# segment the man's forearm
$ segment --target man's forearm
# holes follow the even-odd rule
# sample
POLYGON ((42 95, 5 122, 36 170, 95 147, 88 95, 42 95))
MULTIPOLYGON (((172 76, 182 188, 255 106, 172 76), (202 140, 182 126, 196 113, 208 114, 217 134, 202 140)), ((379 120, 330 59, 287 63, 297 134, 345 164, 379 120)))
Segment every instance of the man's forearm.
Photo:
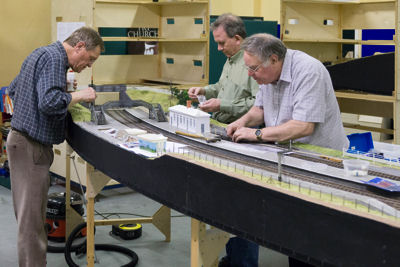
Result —
POLYGON ((229 113, 232 117, 236 117, 237 118, 242 116, 248 112, 253 106, 255 101, 255 97, 248 97, 246 98, 238 99, 233 101, 231 100, 221 99, 220 106, 220 111, 222 112, 229 113))
POLYGON ((248 127, 252 127, 257 126, 263 123, 264 121, 263 113, 263 109, 262 109, 258 107, 254 106, 239 120, 243 120, 245 126, 248 127))
POLYGON ((262 138, 267 141, 281 141, 294 140, 303 137, 308 136, 312 134, 314 130, 314 123, 298 121, 294 120, 291 120, 279 126, 268 127, 264 128, 262 138))

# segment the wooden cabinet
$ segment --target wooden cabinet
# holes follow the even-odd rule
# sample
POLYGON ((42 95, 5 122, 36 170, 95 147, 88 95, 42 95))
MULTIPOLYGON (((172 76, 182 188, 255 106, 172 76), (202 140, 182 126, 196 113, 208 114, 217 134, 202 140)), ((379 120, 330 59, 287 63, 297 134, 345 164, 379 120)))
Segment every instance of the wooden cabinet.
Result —
POLYGON ((125 84, 154 82, 168 84, 203 85, 208 83, 209 29, 209 2, 202 0, 161 0, 157 1, 147 0, 114 0, 72 1, 52 0, 52 35, 54 41, 57 33, 56 22, 73 22, 82 21, 87 25, 98 29, 100 33, 106 33, 103 38, 106 44, 106 51, 105 55, 100 56, 93 66, 92 71, 85 75, 85 81, 90 82, 91 75, 95 84, 112 84, 121 83, 125 84), (146 43, 156 44, 156 54, 133 54, 128 50, 132 51, 146 43), (126 47, 127 53, 109 53, 107 49, 116 45, 126 47))
MULTIPOLYGON (((400 87, 398 71, 399 53, 398 42, 399 38, 397 16, 399 8, 397 0, 281 0, 281 37, 283 41, 289 48, 301 50, 324 62, 336 63, 345 61, 343 50, 345 45, 354 45, 354 53, 357 54, 362 45, 395 45, 395 85, 392 96, 388 96, 364 93, 358 93, 347 91, 335 91, 342 112, 391 118, 394 122, 394 129, 366 128, 364 129, 386 133, 393 134, 395 144, 400 142, 400 133, 399 129, 400 123, 400 87), (396 29, 392 40, 362 41, 358 34, 364 29, 396 29), (349 30, 354 30, 355 39, 344 39, 344 33, 349 30)), ((354 128, 360 127, 353 124, 354 128)))

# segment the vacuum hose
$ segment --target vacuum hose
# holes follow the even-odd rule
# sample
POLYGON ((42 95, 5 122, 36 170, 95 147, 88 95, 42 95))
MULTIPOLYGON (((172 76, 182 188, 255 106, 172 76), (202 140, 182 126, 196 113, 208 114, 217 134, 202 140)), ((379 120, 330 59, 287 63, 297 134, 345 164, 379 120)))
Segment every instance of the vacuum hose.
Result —
MULTIPOLYGON (((48 245, 47 248, 47 252, 52 253, 64 253, 65 249, 65 246, 54 246, 48 245)), ((82 247, 86 245, 86 237, 81 243, 71 246, 70 251, 73 252, 74 252, 82 247)), ((47 228, 50 229, 51 229, 51 227, 50 225, 46 223, 47 228)), ((96 232, 96 227, 95 230, 96 232)))
MULTIPOLYGON (((86 241, 78 245, 72 246, 73 241, 80 231, 86 227, 86 222, 83 222, 74 228, 74 229, 69 236, 65 245, 64 254, 67 263, 69 267, 80 267, 71 259, 71 253, 75 251, 77 253, 86 253, 86 241)), ((95 249, 97 250, 112 251, 121 253, 131 258, 130 262, 120 267, 132 267, 136 265, 138 261, 138 255, 133 251, 124 247, 119 246, 115 245, 105 244, 95 244, 95 249)), ((60 250, 56 252, 61 252, 60 250)))

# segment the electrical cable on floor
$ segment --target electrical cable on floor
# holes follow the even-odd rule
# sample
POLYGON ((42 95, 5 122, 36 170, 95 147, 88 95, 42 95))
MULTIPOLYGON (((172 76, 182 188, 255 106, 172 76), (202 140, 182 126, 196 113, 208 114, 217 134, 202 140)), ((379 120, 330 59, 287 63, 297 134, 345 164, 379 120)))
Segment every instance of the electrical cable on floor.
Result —
MULTIPOLYGON (((108 244, 95 244, 95 250, 100 250, 118 252, 123 254, 131 258, 130 262, 126 264, 120 267, 132 267, 136 265, 138 261, 138 257, 135 252, 127 248, 120 246, 108 244)), ((76 235, 78 235, 82 229, 83 229, 88 225, 84 222, 75 227, 69 236, 65 248, 64 255, 67 263, 69 267, 80 267, 72 259, 71 254, 73 251, 71 247, 76 235)), ((77 255, 78 254, 85 254, 87 251, 86 242, 82 247, 75 251, 77 255)))
MULTIPOLYGON (((83 222, 74 228, 68 238, 65 246, 64 255, 67 262, 68 266, 73 267, 80 267, 71 259, 71 254, 74 250, 78 254, 83 254, 87 252, 86 241, 79 247, 74 249, 72 245, 75 238, 81 231, 83 228, 87 227, 87 223, 83 222)), ((98 250, 113 251, 121 253, 132 259, 128 264, 123 265, 122 267, 129 267, 134 266, 138 263, 138 258, 137 254, 133 251, 127 248, 121 246, 106 244, 95 244, 95 251, 98 250)), ((80 185, 84 201, 83 202, 87 211, 87 203, 80 178, 74 160, 75 156, 69 156, 72 160, 75 169, 80 185)), ((95 262, 98 262, 97 258, 95 253, 95 262)), ((102 216, 99 212, 98 214, 102 216)))

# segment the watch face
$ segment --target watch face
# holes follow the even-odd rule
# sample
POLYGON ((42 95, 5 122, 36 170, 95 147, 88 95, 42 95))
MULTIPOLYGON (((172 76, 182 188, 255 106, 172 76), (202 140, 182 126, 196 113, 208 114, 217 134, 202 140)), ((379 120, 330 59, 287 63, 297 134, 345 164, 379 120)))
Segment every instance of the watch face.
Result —
POLYGON ((256 137, 259 139, 261 138, 261 130, 259 129, 258 128, 255 132, 256 137))

